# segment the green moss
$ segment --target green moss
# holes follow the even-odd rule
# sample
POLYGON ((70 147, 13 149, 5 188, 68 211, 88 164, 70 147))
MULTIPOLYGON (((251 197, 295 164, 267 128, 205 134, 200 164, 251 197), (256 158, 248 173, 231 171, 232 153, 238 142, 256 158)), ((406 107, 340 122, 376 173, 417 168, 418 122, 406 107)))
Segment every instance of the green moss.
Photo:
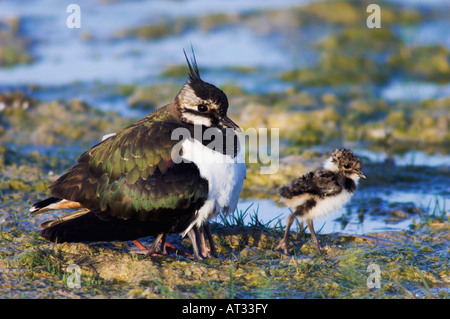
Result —
POLYGON ((373 83, 384 83, 389 77, 389 71, 384 64, 381 64, 368 57, 360 55, 348 55, 340 53, 324 51, 321 55, 319 63, 316 68, 299 69, 283 72, 279 78, 284 81, 292 81, 299 82, 303 85, 309 86, 326 85, 333 85, 373 83))
MULTIPOLYGON (((298 12, 304 24, 317 23, 324 23, 333 25, 356 26, 365 25, 365 21, 369 13, 366 13, 367 6, 373 2, 367 0, 365 1, 322 1, 310 3, 304 7, 299 8, 298 12)), ((381 6, 382 24, 383 27, 390 26, 396 24, 402 24, 407 25, 417 23, 421 21, 423 17, 420 11, 412 8, 406 8, 386 3, 381 6)))
POLYGON ((366 27, 349 27, 344 29, 340 32, 334 35, 330 35, 318 44, 318 48, 322 50, 338 52, 345 52, 351 54, 358 55, 364 53, 381 53, 385 54, 389 53, 393 53, 397 51, 401 45, 400 39, 388 28, 381 28, 369 29, 366 27))
POLYGON ((253 74, 258 72, 259 70, 259 68, 258 67, 240 66, 231 66, 227 67, 227 70, 235 71, 240 73, 247 74, 253 74))
POLYGON ((189 67, 184 64, 182 65, 171 65, 166 68, 162 73, 163 76, 172 77, 170 78, 177 77, 181 77, 186 78, 187 74, 189 74, 189 67))
MULTIPOLYGON (((180 89, 180 84, 172 83, 165 83, 161 84, 157 84, 147 87, 135 87, 127 99, 129 104, 133 108, 139 108, 147 110, 151 110, 164 105, 168 103, 173 99, 180 89)), ((183 77, 186 77, 187 73, 183 73, 183 77)))
POLYGON ((402 47, 398 53, 389 58, 388 64, 409 78, 418 80, 433 81, 440 83, 448 83, 450 80, 450 51, 442 45, 436 45, 432 46, 402 47))
POLYGON ((136 85, 130 84, 118 84, 116 87, 117 92, 121 95, 123 95, 128 96, 132 94, 136 88, 136 85))
POLYGON ((17 262, 19 266, 31 269, 45 265, 51 262, 49 260, 48 258, 44 252, 40 250, 35 248, 31 248, 31 249, 26 250, 15 257, 17 262))
POLYGON ((152 24, 118 31, 115 35, 116 38, 129 37, 137 37, 143 39, 159 39, 171 35, 181 34, 193 29, 199 30, 203 32, 209 32, 219 27, 221 27, 239 22, 240 14, 211 14, 192 18, 188 17, 179 17, 172 19, 170 18, 162 19, 152 24))
POLYGON ((29 50, 30 44, 30 40, 24 36, 19 33, 20 26, 21 22, 18 17, 14 17, 0 21, 0 26, 2 25, 7 26, 0 29, 0 43, 2 44, 0 47, 0 67, 8 67, 13 66, 17 64, 23 64, 32 62, 34 59, 29 50))
POLYGON ((0 184, 0 188, 15 191, 27 191, 31 189, 31 187, 23 181, 19 179, 11 179, 0 184))
POLYGON ((328 23, 333 24, 345 24, 343 25, 351 24, 355 24, 363 21, 363 17, 359 11, 357 7, 350 3, 346 1, 321 1, 319 2, 311 3, 301 10, 302 13, 311 20, 317 20, 328 23))
MULTIPOLYGON (((340 132, 338 128, 340 122, 340 118, 337 112, 330 108, 311 112, 306 112, 286 113, 277 120, 285 119, 284 129, 280 131, 280 137, 285 138, 292 142, 296 146, 308 146, 320 144, 326 141, 338 138, 340 137, 340 132)), ((281 126, 273 125, 270 127, 279 127, 281 126)))
POLYGON ((34 101, 32 107, 28 108, 8 108, 6 112, 2 113, 0 117, 0 126, 5 127, 5 133, 0 138, 1 142, 28 143, 32 143, 40 145, 71 144, 73 140, 77 140, 82 143, 84 142, 85 147, 90 146, 100 140, 104 134, 116 131, 128 125, 132 120, 128 119, 124 119, 113 113, 105 113, 97 110, 85 103, 79 100, 73 100, 65 102, 44 102, 34 101))
POLYGON ((123 31, 116 33, 116 37, 135 36, 144 39, 157 39, 162 38, 172 33, 173 29, 170 24, 166 21, 162 21, 153 25, 142 26, 132 29, 123 31))

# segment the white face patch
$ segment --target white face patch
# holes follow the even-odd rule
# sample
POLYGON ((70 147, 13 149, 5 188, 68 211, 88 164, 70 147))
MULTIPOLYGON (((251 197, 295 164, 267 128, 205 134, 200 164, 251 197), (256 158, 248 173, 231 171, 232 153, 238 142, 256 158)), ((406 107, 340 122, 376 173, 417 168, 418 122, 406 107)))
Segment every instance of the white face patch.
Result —
POLYGON ((357 186, 360 178, 360 177, 357 173, 353 173, 355 174, 350 175, 350 178, 354 181, 357 186))
POLYGON ((184 112, 182 116, 183 120, 186 122, 196 125, 203 125, 208 127, 212 126, 212 122, 210 118, 205 116, 198 115, 188 112, 184 112))
POLYGON ((330 157, 325 161, 324 165, 324 169, 335 172, 338 172, 339 170, 339 169, 336 164, 332 161, 332 157, 330 157))
MULTIPOLYGON (((182 119, 186 122, 197 125, 212 126, 212 122, 210 117, 202 115, 198 113, 198 106, 202 104, 206 105, 210 109, 218 109, 217 105, 211 100, 203 100, 197 96, 192 88, 187 84, 183 86, 183 87, 179 95, 179 99, 182 110, 182 119), (188 111, 190 110, 197 112, 197 114, 188 111)), ((207 112, 210 114, 212 112, 207 112)))
POLYGON ((187 84, 185 84, 179 94, 181 104, 183 108, 194 109, 192 110, 197 110, 197 106, 204 102, 198 97, 197 97, 193 89, 187 84))

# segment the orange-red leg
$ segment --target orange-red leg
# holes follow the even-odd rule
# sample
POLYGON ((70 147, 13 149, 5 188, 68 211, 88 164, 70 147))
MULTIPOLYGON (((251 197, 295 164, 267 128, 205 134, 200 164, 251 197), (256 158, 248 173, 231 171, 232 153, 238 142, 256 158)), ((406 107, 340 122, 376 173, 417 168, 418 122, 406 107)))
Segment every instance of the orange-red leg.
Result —
POLYGON ((137 246, 139 250, 147 250, 147 248, 141 243, 137 240, 132 240, 132 243, 136 246, 137 246))
MULTIPOLYGON (((191 256, 190 254, 184 251, 180 250, 171 244, 165 241, 165 236, 162 236, 157 242, 162 244, 161 251, 164 253, 160 253, 152 252, 148 255, 154 257, 160 257, 164 255, 167 247, 170 252, 185 256, 191 256)), ((137 240, 132 240, 132 243, 141 251, 148 251, 150 250, 137 240)))
MULTIPOLYGON (((141 243, 137 240, 132 240, 132 243, 136 246, 137 246, 139 250, 143 252, 148 251, 148 249, 141 243)), ((152 253, 148 254, 149 256, 156 257, 161 257, 164 255, 162 254, 157 253, 153 252, 150 252, 152 253)))

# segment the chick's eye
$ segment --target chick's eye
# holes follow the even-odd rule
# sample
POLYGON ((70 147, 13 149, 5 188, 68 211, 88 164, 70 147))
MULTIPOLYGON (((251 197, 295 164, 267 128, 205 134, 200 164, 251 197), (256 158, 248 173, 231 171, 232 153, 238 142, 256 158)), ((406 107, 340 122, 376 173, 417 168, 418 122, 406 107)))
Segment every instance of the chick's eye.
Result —
POLYGON ((201 104, 199 105, 198 106, 198 111, 204 113, 202 112, 206 112, 208 109, 208 108, 205 104, 201 104))
POLYGON ((346 164, 345 163, 344 168, 347 169, 351 168, 351 165, 350 164, 346 164))

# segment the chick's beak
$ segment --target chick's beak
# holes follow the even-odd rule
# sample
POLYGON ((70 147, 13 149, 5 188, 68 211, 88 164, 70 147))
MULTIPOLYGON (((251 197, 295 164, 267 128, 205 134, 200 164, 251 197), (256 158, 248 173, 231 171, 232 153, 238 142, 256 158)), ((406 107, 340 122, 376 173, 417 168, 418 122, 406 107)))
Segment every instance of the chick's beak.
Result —
POLYGON ((364 175, 362 171, 360 171, 357 173, 359 177, 363 179, 367 179, 367 176, 366 178, 365 173, 364 175))
POLYGON ((242 132, 242 129, 235 123, 229 118, 225 115, 220 119, 219 124, 221 127, 225 127, 232 128, 236 131, 238 132, 242 132))

